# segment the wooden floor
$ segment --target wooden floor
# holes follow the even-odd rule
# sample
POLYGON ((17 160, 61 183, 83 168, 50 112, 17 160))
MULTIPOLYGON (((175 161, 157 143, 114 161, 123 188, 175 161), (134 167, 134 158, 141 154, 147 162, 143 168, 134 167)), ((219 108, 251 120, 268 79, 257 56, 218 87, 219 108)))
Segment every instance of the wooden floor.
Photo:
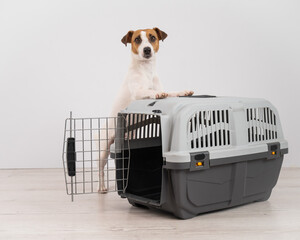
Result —
POLYGON ((300 239, 300 168, 284 168, 281 173, 280 178, 269 200, 265 202, 255 203, 231 209, 201 215, 189 220, 180 220, 167 213, 132 207, 125 199, 121 199, 115 192, 104 195, 93 195, 75 196, 75 202, 70 202, 70 197, 65 194, 63 171, 59 169, 11 170, 0 170, 0 239, 6 240, 11 239, 68 239, 76 240, 109 239, 144 239, 229 239, 233 240, 250 239, 289 239, 300 239))

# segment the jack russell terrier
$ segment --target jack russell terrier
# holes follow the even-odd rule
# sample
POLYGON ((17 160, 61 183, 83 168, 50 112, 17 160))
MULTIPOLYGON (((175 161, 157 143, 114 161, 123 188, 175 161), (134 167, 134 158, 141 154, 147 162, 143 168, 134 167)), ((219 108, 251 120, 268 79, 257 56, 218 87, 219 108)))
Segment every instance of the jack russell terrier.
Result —
MULTIPOLYGON (((156 73, 156 55, 159 49, 159 41, 163 40, 167 37, 166 33, 158 28, 152 28, 154 29, 149 29, 130 31, 120 40, 126 47, 129 42, 131 45, 131 61, 128 72, 115 101, 114 102, 110 117, 117 117, 118 112, 127 107, 132 101, 140 99, 160 99, 168 97, 189 96, 193 95, 194 91, 187 91, 167 93, 163 91, 162 85, 156 73)), ((113 130, 107 130, 108 132, 108 141, 101 141, 100 146, 99 173, 99 193, 106 193, 107 191, 104 180, 104 168, 107 163, 111 144, 113 143, 115 138, 113 130)), ((108 127, 111 129, 115 128, 113 121, 109 120, 108 127)))

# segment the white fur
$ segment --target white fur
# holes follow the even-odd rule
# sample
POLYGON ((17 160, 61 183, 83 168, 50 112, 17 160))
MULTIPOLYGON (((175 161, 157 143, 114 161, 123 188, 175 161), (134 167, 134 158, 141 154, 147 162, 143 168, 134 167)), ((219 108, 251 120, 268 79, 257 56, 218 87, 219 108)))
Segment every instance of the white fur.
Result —
MULTIPOLYGON (((156 70, 156 55, 150 42, 149 42, 145 32, 141 30, 141 37, 142 41, 138 49, 138 54, 131 52, 131 62, 129 66, 129 69, 124 82, 123 82, 119 91, 117 97, 114 101, 110 117, 117 117, 118 112, 127 107, 132 101, 140 99, 147 99, 164 98, 168 96, 178 96, 191 95, 194 93, 191 91, 176 92, 167 94, 168 93, 163 92, 162 85, 157 75, 156 70), (150 46, 152 55, 149 59, 143 58, 143 49, 150 46)), ((109 140, 108 142, 102 141, 100 146, 102 150, 100 155, 99 174, 99 192, 102 193, 108 192, 104 183, 104 168, 106 164, 109 153, 110 146, 113 142, 115 137, 113 131, 109 130, 108 132, 109 140)), ((113 128, 115 127, 113 121, 110 121, 108 125, 113 128)))

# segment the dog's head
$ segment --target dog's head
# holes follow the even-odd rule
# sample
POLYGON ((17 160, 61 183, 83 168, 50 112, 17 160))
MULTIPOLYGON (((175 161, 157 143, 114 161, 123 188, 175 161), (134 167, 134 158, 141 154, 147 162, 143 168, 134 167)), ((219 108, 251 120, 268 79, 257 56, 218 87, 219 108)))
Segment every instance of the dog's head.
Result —
POLYGON ((164 40, 167 36, 167 34, 159 29, 160 28, 155 28, 151 29, 146 29, 142 30, 130 31, 121 39, 121 42, 125 44, 127 47, 127 43, 131 43, 131 49, 133 53, 134 57, 135 57, 139 60, 149 60, 156 54, 159 49, 159 40, 164 40))

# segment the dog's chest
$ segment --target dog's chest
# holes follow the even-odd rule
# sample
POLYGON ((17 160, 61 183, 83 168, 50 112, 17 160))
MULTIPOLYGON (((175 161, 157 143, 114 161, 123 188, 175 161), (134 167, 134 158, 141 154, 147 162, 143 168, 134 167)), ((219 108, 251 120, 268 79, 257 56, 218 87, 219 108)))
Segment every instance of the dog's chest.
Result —
POLYGON ((145 80, 145 83, 149 89, 153 89, 153 83, 154 73, 150 72, 146 72, 144 73, 145 75, 144 79, 145 78, 144 82, 145 80))
POLYGON ((153 89, 153 80, 156 73, 155 74, 155 69, 153 64, 149 64, 150 63, 146 64, 141 64, 139 67, 140 74, 144 75, 143 76, 143 79, 144 83, 149 89, 153 89))
POLYGON ((152 89, 154 88, 154 84, 153 82, 154 78, 156 75, 155 69, 152 64, 136 64, 132 66, 131 67, 129 71, 129 78, 131 82, 134 82, 138 84, 139 85, 144 85, 142 86, 148 89, 152 89))

